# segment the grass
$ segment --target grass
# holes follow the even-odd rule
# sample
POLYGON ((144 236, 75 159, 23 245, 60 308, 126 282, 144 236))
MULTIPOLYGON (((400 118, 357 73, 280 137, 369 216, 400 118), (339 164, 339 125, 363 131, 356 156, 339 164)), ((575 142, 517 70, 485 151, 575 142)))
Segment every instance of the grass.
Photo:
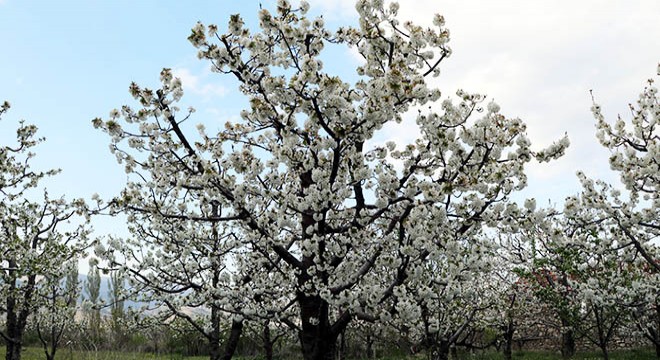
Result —
MULTIPOLYGON (((631 350, 610 351, 609 355, 611 360, 656 360, 655 351, 650 349, 635 349, 631 350)), ((534 351, 513 351, 512 360, 561 360, 562 358, 560 354, 552 352, 534 351)), ((468 354, 458 357, 463 360, 504 360, 502 353, 488 352, 469 355, 468 354)), ((595 360, 602 359, 601 352, 579 352, 571 359, 576 360, 595 360)))
MULTIPOLYGON (((58 349, 56 356, 56 360, 207 360, 209 356, 193 357, 186 357, 176 354, 166 354, 160 355, 145 353, 137 353, 125 352, 107 351, 89 352, 64 349, 58 349)), ((26 347, 22 353, 22 360, 45 360, 45 355, 43 349, 38 347, 26 347)), ((6 350, 3 345, 0 349, 0 359, 4 359, 6 350)))
MULTIPOLYGON (((141 353, 102 351, 96 352, 90 352, 72 351, 68 349, 60 349, 56 355, 57 360, 207 360, 208 356, 190 357, 186 357, 176 354, 168 354, 160 355, 141 353)), ((657 360, 654 350, 648 349, 634 349, 636 350, 618 351, 612 351, 610 354, 610 360, 657 360)), ((513 352, 513 360, 561 360, 561 356, 555 353, 535 351, 513 352)), ((493 352, 484 352, 473 354, 459 354, 459 359, 464 360, 503 360, 502 354, 493 352)), ((22 356, 22 360, 42 360, 46 358, 42 349, 37 347, 29 347, 24 350, 22 356)), ((602 358, 599 352, 590 352, 588 353, 579 353, 572 359, 577 360, 597 360, 602 358)), ((408 357, 408 360, 417 360, 426 359, 425 355, 424 356, 408 357)), ((3 359, 5 355, 5 348, 0 346, 0 359, 3 359)), ((379 360, 402 360, 397 357, 386 357, 379 360)), ((242 358, 236 357, 237 360, 242 358)))

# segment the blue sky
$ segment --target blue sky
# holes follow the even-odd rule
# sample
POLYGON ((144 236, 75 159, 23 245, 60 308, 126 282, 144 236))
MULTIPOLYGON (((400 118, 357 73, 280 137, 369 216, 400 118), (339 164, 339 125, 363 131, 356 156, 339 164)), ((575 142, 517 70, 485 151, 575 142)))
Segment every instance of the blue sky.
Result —
MULTIPOLYGON (((23 1, 5 0, 0 6, 0 32, 3 56, 0 56, 0 97, 13 103, 6 120, 22 118, 39 126, 41 135, 47 137, 47 142, 39 147, 35 166, 61 167, 64 173, 50 181, 49 187, 72 196, 89 196, 92 192, 106 193, 106 189, 118 189, 125 177, 108 152, 107 137, 91 127, 91 118, 106 117, 110 110, 132 101, 127 91, 129 83, 133 81, 146 85, 156 85, 161 67, 186 68, 197 72, 205 65, 196 59, 194 48, 186 40, 191 27, 198 21, 210 21, 228 16, 227 10, 217 2, 209 2, 190 7, 182 2, 142 1, 23 1)), ((195 97, 194 93, 185 99, 195 97)), ((236 8, 239 13, 244 8, 236 8)))
MULTIPOLYGON (((130 82, 135 81, 144 86, 157 86, 160 68, 171 67, 182 78, 186 94, 181 105, 198 108, 190 124, 204 122, 209 130, 236 116, 245 103, 230 79, 208 72, 208 65, 196 59, 196 51, 186 40, 192 26, 198 21, 217 24, 223 29, 231 13, 241 13, 249 24, 253 24, 259 1, 138 1, 118 0, 56 1, 0 0, 0 100, 9 100, 13 107, 0 124, 0 142, 12 139, 13 126, 19 118, 36 124, 47 141, 37 149, 36 168, 60 167, 63 173, 45 183, 52 194, 89 198, 94 191, 108 198, 120 189, 126 177, 109 152, 107 137, 89 124, 94 117, 106 117, 111 109, 133 103, 127 91, 130 82)), ((654 75, 660 54, 660 1, 594 1, 462 1, 418 0, 401 2, 400 17, 429 25, 434 13, 444 14, 451 33, 453 54, 442 67, 442 74, 436 83, 447 97, 458 88, 487 94, 501 105, 503 114, 526 120, 531 141, 540 147, 568 133, 572 143, 566 157, 548 166, 529 167, 530 188, 522 195, 561 204, 562 199, 578 190, 575 170, 583 169, 591 176, 611 180, 615 178, 608 169, 606 152, 595 141, 589 88, 612 120, 618 112, 627 115, 627 104, 635 100, 646 80, 654 75)), ((313 0, 311 14, 323 14, 328 25, 354 24, 356 19, 351 0, 313 0)), ((334 49, 328 56, 326 69, 349 77, 358 60, 348 49, 334 49)), ((405 142, 415 137, 415 128, 406 122, 400 126, 386 128, 382 136, 405 142)), ((100 233, 113 229, 108 221, 98 221, 96 226, 100 233)), ((267 7, 272 7, 274 1, 261 1, 267 7)))

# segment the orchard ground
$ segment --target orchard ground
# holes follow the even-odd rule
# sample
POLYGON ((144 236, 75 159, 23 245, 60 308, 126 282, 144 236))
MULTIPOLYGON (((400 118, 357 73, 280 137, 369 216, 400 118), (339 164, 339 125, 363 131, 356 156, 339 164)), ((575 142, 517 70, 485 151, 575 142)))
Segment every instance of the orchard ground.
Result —
MULTIPOLYGON (((83 351, 77 351, 69 349, 62 349, 56 359, 61 360, 172 360, 206 360, 209 356, 183 356, 179 354, 160 354, 108 351, 91 352, 83 351)), ((610 357, 611 360, 650 360, 656 359, 654 351, 650 349, 641 349, 613 351, 610 357)), ((513 358, 521 360, 558 360, 562 357, 557 353, 526 351, 514 352, 513 358)), ((458 354, 458 359, 463 360, 498 360, 503 358, 501 353, 490 351, 485 351, 472 354, 458 354)), ((29 347, 24 349, 23 354, 23 360, 42 360, 44 357, 43 349, 36 347, 29 347)), ((598 352, 582 352, 575 355, 572 359, 577 360, 593 360, 603 358, 598 352)), ((403 358, 390 356, 376 358, 382 360, 393 360, 397 359, 414 360, 418 360, 427 359, 426 355, 422 354, 403 358)), ((261 357, 236 357, 237 360, 256 360, 261 359, 261 357)), ((5 349, 3 346, 0 350, 0 358, 4 358, 5 354, 5 349)), ((285 358, 293 360, 298 358, 285 358)))

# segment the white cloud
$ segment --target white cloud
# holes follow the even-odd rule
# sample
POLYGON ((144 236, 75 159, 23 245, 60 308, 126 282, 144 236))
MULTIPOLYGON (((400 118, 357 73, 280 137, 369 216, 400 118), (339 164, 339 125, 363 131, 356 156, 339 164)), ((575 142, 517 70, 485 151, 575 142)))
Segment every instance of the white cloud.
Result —
POLYGON ((632 4, 606 1, 484 2, 479 1, 443 2, 422 0, 401 4, 400 17, 431 25, 432 13, 443 13, 451 33, 453 54, 442 66, 442 74, 435 83, 447 96, 458 88, 487 94, 501 105, 504 115, 522 118, 528 125, 528 135, 537 149, 546 146, 567 132, 572 143, 565 157, 551 164, 528 166, 530 196, 560 199, 578 190, 574 172, 580 169, 589 175, 612 181, 617 177, 609 170, 608 152, 596 142, 594 121, 590 112, 591 100, 588 90, 593 89, 597 101, 603 106, 609 119, 614 119, 617 113, 627 114, 626 105, 635 100, 646 79, 654 74, 655 66, 660 59, 660 17, 660 1, 639 1, 632 4))
POLYGON ((193 74, 191 70, 187 68, 175 68, 173 71, 174 76, 180 78, 183 86, 184 92, 187 92, 199 95, 205 98, 218 97, 223 97, 228 93, 228 89, 222 85, 205 82, 205 80, 208 74, 198 75, 193 74))
MULTIPOLYGON (((578 190, 574 172, 580 168, 590 176, 611 179, 616 178, 609 169, 607 151, 599 145, 595 137, 594 120, 590 112, 591 100, 589 90, 593 89, 595 98, 610 121, 619 113, 626 118, 628 103, 635 101, 646 80, 654 75, 660 55, 660 3, 654 0, 623 2, 595 0, 573 1, 568 0, 536 1, 505 0, 488 2, 476 0, 452 1, 418 0, 400 2, 400 18, 431 27, 433 15, 438 12, 444 16, 451 35, 452 56, 441 64, 441 76, 432 82, 443 91, 443 97, 452 95, 458 88, 486 94, 501 104, 503 115, 522 118, 528 125, 528 135, 537 149, 547 146, 567 132, 572 143, 565 157, 551 164, 529 166, 530 196, 549 197, 549 192, 560 192, 551 196, 560 199, 578 190)), ((354 23, 353 1, 313 0, 311 5, 323 8, 324 16, 345 17, 344 23, 354 23)), ((403 142, 415 134, 414 129, 396 126, 382 134, 406 138, 403 142)), ((347 54, 352 61, 357 57, 349 50, 347 54)))
MULTIPOLYGON (((595 139, 594 121, 590 112, 591 100, 589 90, 593 89, 596 100, 602 105, 606 117, 612 121, 619 112, 625 117, 628 113, 627 104, 635 101, 647 78, 653 76, 660 56, 660 2, 653 0, 622 2, 595 0, 574 1, 570 0, 534 1, 505 0, 496 2, 474 0, 454 1, 418 0, 400 2, 400 18, 431 26, 434 13, 444 14, 451 36, 452 55, 441 66, 441 76, 431 82, 443 91, 443 97, 452 96, 458 88, 486 94, 501 105, 503 114, 523 119, 528 124, 528 134, 536 149, 541 149, 568 133, 572 145, 562 159, 548 164, 528 166, 530 190, 523 195, 539 198, 539 202, 550 197, 558 201, 580 189, 575 174, 576 170, 584 170, 587 175, 612 181, 617 177, 609 170, 608 153, 595 139)), ((310 0, 312 17, 320 13, 330 22, 355 25, 354 0, 310 0)), ((207 74, 195 74, 186 67, 174 71, 182 80, 186 91, 207 97, 226 95, 226 88, 205 81, 207 74)), ((411 141, 419 134, 409 113, 402 124, 386 125, 372 145, 393 139, 400 146, 411 141)), ((355 49, 346 49, 343 53, 348 62, 341 65, 353 68, 364 61, 355 49)))

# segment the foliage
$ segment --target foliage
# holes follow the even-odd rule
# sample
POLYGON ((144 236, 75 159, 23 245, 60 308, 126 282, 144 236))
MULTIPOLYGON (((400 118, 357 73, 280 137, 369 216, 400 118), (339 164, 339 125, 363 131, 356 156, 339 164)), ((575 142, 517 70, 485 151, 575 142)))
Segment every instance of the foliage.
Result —
MULTIPOLYGON (((272 11, 260 9, 258 30, 248 28, 239 15, 232 15, 225 29, 198 22, 187 39, 220 76, 233 78, 250 105, 220 130, 208 131, 202 122, 195 132, 189 125, 195 110, 182 111, 183 85, 170 69, 162 69, 156 90, 133 83, 128 89, 138 104, 111 111, 107 119, 93 119, 93 126, 108 134, 111 150, 129 177, 122 192, 105 203, 96 197, 97 211, 126 215, 131 236, 121 239, 111 234, 98 243, 85 288, 86 303, 77 307, 78 283, 71 266, 87 249, 89 211, 84 201, 50 197, 40 182, 59 171, 36 172, 28 166, 38 142, 35 126, 19 122, 15 144, 0 146, 0 312, 8 360, 19 360, 21 347, 36 333, 50 359, 67 336, 71 358, 75 347, 95 351, 75 353, 77 357, 140 357, 127 351, 168 352, 170 357, 207 353, 212 360, 262 354, 268 359, 300 350, 305 360, 344 358, 351 355, 420 358, 447 359, 453 351, 462 359, 498 358, 500 349, 504 358, 557 358, 556 354, 513 352, 515 334, 539 325, 556 329, 563 358, 574 356, 579 340, 599 347, 604 358, 647 357, 647 353, 609 351, 613 338, 649 339, 660 357, 660 223, 658 183, 660 97, 652 79, 631 108, 631 119, 608 123, 595 99, 592 107, 599 142, 611 152, 610 167, 620 174, 621 188, 578 172, 582 188, 559 208, 537 209, 534 198, 519 205, 510 199, 526 186, 525 166, 532 161, 545 162, 562 156, 569 142, 566 136, 542 151, 532 149, 523 120, 507 117, 484 95, 461 90, 449 98, 430 84, 451 52, 443 16, 436 15, 431 29, 398 18, 398 4, 374 0, 357 1, 358 25, 329 30, 321 18, 308 17, 308 4, 279 0, 272 11), (324 49, 331 46, 353 51, 361 60, 352 79, 343 79, 324 71, 324 49), (404 122, 420 134, 410 143, 385 138, 384 126, 404 122), (100 268, 111 273, 107 315, 102 311, 100 268), (126 310, 125 300, 143 301, 143 310, 126 310), (82 324, 74 323, 74 314, 82 308, 86 316, 82 324), (121 353, 99 352, 100 343, 121 353)), ((10 109, 6 101, 0 108, 0 117, 10 109)))
POLYGON ((64 278, 50 283, 50 289, 45 295, 44 304, 33 316, 33 326, 43 347, 47 359, 51 360, 55 358, 55 354, 62 343, 67 337, 71 338, 71 331, 77 327, 75 316, 77 308, 76 304, 79 296, 80 290, 78 282, 78 270, 77 261, 75 260, 65 264, 66 270, 64 278))
POLYGON ((89 262, 89 271, 84 286, 84 292, 83 309, 86 317, 85 322, 90 335, 89 341, 93 343, 95 348, 100 345, 102 338, 101 327, 102 323, 101 314, 101 277, 98 265, 98 259, 92 258, 89 262))
POLYGON ((421 299, 412 288, 430 294, 445 290, 425 288, 454 281, 462 266, 449 266, 428 276, 449 259, 461 259, 471 266, 478 261, 463 250, 476 248, 485 227, 496 227, 514 206, 505 206, 509 195, 527 185, 523 166, 534 158, 542 162, 561 156, 569 141, 565 138, 543 151, 532 151, 522 120, 504 117, 495 103, 484 104, 485 96, 458 91, 457 104, 448 98, 439 103, 440 91, 429 86, 427 78, 439 76, 439 65, 451 52, 443 17, 436 15, 432 29, 397 20, 398 4, 358 1, 359 27, 343 27, 332 32, 325 28, 322 18, 308 19, 306 1, 298 8, 279 0, 275 14, 263 8, 259 13, 260 30, 253 33, 238 15, 232 16, 223 35, 215 25, 196 24, 189 38, 200 58, 208 60, 215 71, 235 78, 251 106, 217 133, 208 133, 201 124, 197 134, 190 134, 182 124, 193 112, 182 112, 176 104, 183 96, 181 81, 164 68, 160 88, 155 91, 132 83, 129 90, 141 107, 124 106, 111 112, 109 120, 95 119, 92 124, 109 134, 112 150, 131 178, 121 195, 111 202, 115 210, 127 213, 133 234, 147 234, 138 252, 131 240, 111 243, 112 248, 98 253, 111 261, 138 254, 136 266, 127 266, 138 284, 145 284, 165 302, 167 292, 181 294, 171 308, 203 303, 243 318, 274 318, 298 330, 305 359, 332 357, 336 337, 356 318, 377 321, 399 316, 402 322, 419 317, 421 299), (360 79, 353 84, 325 72, 319 56, 328 43, 355 49, 364 62, 355 69, 360 79), (401 147, 391 140, 381 147, 374 142, 384 124, 401 121, 408 110, 427 108, 415 117, 421 138, 401 147), (155 267, 184 278, 160 285, 155 267), (297 314, 276 315, 296 304, 297 314), (219 276, 220 281, 202 281, 208 276, 219 276))
MULTIPOLYGON (((32 149, 44 139, 36 138, 36 126, 28 125, 21 121, 16 131, 16 144, 0 146, 0 300, 0 314, 4 322, 4 329, 0 330, 0 334, 5 341, 9 354, 7 359, 19 359, 23 335, 30 316, 42 309, 61 279, 65 276, 68 264, 77 259, 87 246, 87 236, 89 232, 87 207, 82 199, 77 199, 69 202, 63 198, 52 198, 45 189, 41 189, 39 185, 42 180, 57 173, 57 169, 41 172, 32 170, 29 165, 31 159, 35 156, 32 149)), ((5 102, 0 108, 0 117, 10 108, 9 103, 5 102)))

